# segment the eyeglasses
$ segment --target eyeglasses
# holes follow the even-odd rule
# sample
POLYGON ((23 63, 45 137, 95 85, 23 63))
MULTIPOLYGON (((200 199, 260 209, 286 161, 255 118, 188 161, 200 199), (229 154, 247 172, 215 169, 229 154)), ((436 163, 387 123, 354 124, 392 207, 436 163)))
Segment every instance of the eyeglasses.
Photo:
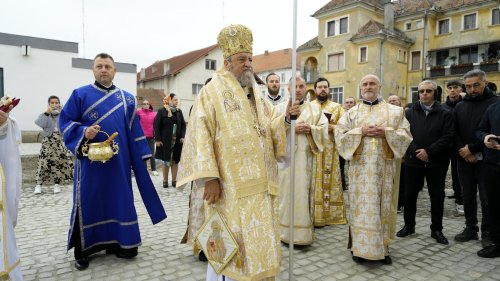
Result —
POLYGON ((420 93, 432 93, 435 91, 432 89, 421 89, 417 91, 420 93))
POLYGON ((141 105, 149 105, 149 103, 144 103, 141 105))

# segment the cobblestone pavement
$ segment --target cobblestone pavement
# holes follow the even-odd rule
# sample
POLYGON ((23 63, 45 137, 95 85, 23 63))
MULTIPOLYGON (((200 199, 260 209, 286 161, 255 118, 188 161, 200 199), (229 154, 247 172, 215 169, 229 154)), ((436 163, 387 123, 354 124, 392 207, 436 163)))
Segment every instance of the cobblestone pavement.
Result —
MULTIPOLYGON (((74 268, 73 250, 66 252, 66 243, 72 199, 72 187, 66 186, 60 194, 53 194, 52 189, 44 186, 44 194, 34 195, 32 186, 24 186, 20 204, 18 225, 16 230, 22 268, 25 280, 200 280, 204 280, 207 264, 199 261, 193 256, 191 247, 179 243, 184 232, 187 218, 189 192, 161 188, 161 177, 152 176, 168 214, 167 220, 153 227, 136 189, 135 193, 143 244, 139 249, 139 256, 132 260, 123 260, 103 253, 97 254, 91 259, 90 267, 85 271, 79 271, 74 268)), ((428 196, 425 189, 419 199, 416 234, 403 239, 397 238, 390 246, 393 263, 390 267, 377 261, 359 265, 352 262, 350 252, 346 249, 348 233, 348 226, 331 226, 316 230, 317 239, 312 246, 302 249, 295 249, 294 275, 296 280, 450 280, 500 280, 500 259, 481 259, 475 254, 481 247, 479 241, 460 243, 453 241, 453 236, 462 230, 465 218, 455 215, 453 199, 446 199, 444 223, 444 233, 450 241, 449 245, 438 244, 430 236, 430 217, 428 196)), ((288 280, 288 248, 283 247, 282 267, 278 280, 288 280)), ((398 218, 398 230, 402 225, 402 214, 398 218)))

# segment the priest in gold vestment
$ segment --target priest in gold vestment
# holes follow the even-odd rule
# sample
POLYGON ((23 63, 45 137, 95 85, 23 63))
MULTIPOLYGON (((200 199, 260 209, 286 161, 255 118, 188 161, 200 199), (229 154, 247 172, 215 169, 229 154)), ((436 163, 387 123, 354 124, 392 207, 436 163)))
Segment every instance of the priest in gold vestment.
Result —
POLYGON ((360 82, 363 102, 355 106, 342 116, 335 129, 335 138, 337 147, 341 156, 350 161, 349 172, 349 199, 350 203, 349 232, 349 247, 356 263, 361 263, 365 260, 381 260, 386 264, 392 264, 392 260, 389 254, 389 241, 394 238, 395 230, 397 202, 396 189, 394 182, 396 159, 401 159, 412 139, 409 128, 409 124, 401 107, 394 106, 378 99, 378 95, 381 87, 379 77, 372 75, 367 75, 360 82))
MULTIPOLYGON (((284 156, 286 139, 284 115, 275 114, 275 108, 259 94, 254 94, 259 88, 253 76, 252 61, 252 32, 244 25, 231 25, 221 30, 218 39, 218 43, 224 55, 224 66, 213 75, 211 82, 202 88, 195 102, 189 124, 181 158, 178 177, 179 187, 194 181, 196 187, 204 186, 205 213, 207 220, 215 209, 221 214, 236 240, 239 250, 218 276, 209 263, 207 270, 207 280, 256 280, 271 279, 279 274, 281 258, 278 214, 277 157, 284 156)), ((295 104, 286 110, 295 115, 301 110, 295 104)))
POLYGON ((340 169, 339 156, 335 147, 334 130, 337 123, 344 111, 341 105, 329 100, 329 81, 323 77, 319 77, 314 84, 314 88, 316 95, 316 99, 310 103, 319 106, 324 113, 329 116, 328 137, 325 143, 324 151, 316 158, 312 169, 315 171, 313 175, 315 203, 314 216, 314 225, 318 227, 329 225, 346 224, 347 220, 340 169))
MULTIPOLYGON (((306 88, 305 80, 299 76, 291 79, 296 79, 296 100, 300 102, 300 114, 296 120, 295 133, 295 153, 294 198, 294 228, 293 243, 299 245, 309 245, 313 243, 314 239, 314 226, 313 222, 314 214, 313 172, 313 162, 321 155, 327 136, 328 121, 318 105, 303 100, 306 88)), ((278 160, 279 194, 280 204, 279 208, 281 241, 286 243, 290 243, 290 174, 290 156, 291 132, 289 127, 286 134, 287 140, 287 151, 286 156, 278 160)), ((282 103, 276 106, 278 111, 283 112, 288 103, 282 103)), ((290 80, 288 91, 292 93, 292 80, 290 80)))

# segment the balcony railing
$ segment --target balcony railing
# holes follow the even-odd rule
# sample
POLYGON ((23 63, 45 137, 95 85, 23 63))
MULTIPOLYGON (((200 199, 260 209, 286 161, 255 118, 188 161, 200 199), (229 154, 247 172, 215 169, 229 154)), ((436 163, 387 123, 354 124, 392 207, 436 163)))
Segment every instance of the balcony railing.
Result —
POLYGON ((473 64, 475 65, 457 66, 452 67, 450 66, 446 66, 440 69, 432 69, 428 68, 426 72, 426 76, 432 78, 439 77, 443 77, 457 75, 462 75, 473 69, 480 69, 486 72, 500 72, 500 65, 497 61, 497 63, 482 63, 484 64, 477 63, 473 64))

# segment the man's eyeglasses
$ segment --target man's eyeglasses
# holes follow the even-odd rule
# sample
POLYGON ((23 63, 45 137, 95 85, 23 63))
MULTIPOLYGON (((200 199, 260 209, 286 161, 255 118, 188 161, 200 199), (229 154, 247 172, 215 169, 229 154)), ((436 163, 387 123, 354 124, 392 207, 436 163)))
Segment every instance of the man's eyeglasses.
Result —
POLYGON ((420 93, 432 93, 435 91, 432 89, 421 89, 417 91, 420 93))

